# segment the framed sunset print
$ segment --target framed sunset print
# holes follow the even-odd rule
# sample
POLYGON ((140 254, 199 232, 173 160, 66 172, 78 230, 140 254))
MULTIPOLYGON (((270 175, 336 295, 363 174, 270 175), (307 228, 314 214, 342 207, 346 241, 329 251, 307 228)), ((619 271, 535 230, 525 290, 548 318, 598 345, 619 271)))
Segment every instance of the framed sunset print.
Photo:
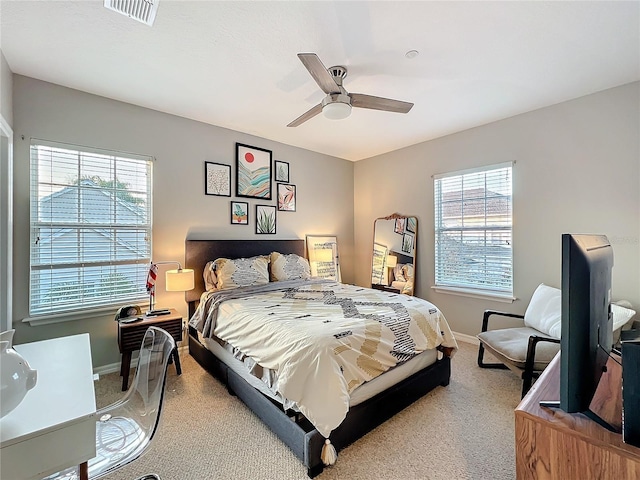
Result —
POLYGON ((236 143, 236 195, 240 197, 249 197, 269 200, 272 198, 271 191, 272 167, 272 151, 239 143, 236 143))
POLYGON ((296 186, 289 184, 278 183, 277 186, 278 203, 277 204, 278 211, 296 211, 296 186))

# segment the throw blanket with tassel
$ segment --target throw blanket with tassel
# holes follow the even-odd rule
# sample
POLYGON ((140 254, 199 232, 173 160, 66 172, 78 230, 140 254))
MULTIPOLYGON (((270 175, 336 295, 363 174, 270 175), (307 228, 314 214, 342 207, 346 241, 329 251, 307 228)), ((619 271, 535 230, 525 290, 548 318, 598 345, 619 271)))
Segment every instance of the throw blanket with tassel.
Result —
POLYGON ((275 389, 280 395, 293 402, 324 437, 328 438, 332 430, 339 426, 349 410, 349 395, 355 388, 428 349, 439 347, 457 348, 457 344, 443 315, 433 304, 419 298, 315 279, 279 282, 218 292, 205 292, 190 323, 206 337, 216 336, 234 346, 264 367, 274 370, 278 374, 275 389))

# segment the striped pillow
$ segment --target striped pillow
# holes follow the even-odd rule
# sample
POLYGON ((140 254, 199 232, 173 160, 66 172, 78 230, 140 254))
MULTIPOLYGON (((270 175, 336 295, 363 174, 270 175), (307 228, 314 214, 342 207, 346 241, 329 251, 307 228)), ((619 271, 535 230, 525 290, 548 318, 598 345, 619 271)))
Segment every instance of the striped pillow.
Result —
POLYGON ((217 279, 217 290, 225 290, 248 286, 265 284, 269 283, 269 275, 268 270, 269 260, 269 256, 254 256, 256 257, 233 259, 220 258, 215 260, 214 265, 215 272, 217 279))

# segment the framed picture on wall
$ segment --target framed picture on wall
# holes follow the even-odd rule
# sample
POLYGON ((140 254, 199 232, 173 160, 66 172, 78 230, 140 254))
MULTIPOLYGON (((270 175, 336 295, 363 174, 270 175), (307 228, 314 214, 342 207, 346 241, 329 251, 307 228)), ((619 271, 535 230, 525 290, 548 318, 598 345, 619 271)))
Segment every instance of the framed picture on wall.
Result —
POLYGON ((405 231, 405 218, 396 218, 394 228, 394 232, 402 235, 405 231))
POLYGON ((272 151, 238 143, 236 143, 236 195, 240 197, 249 197, 269 200, 272 198, 271 193, 272 165, 272 151))
POLYGON ((231 201, 231 224, 242 225, 248 225, 248 202, 243 202, 231 201))
POLYGON ((414 239, 413 235, 405 234, 404 233, 402 243, 402 247, 401 249, 403 253, 411 254, 413 250, 413 245, 414 239))
POLYGON ((296 211, 296 185, 277 183, 278 203, 278 211, 296 211))
POLYGON ((256 205, 256 234, 276 234, 276 207, 269 205, 256 205))
POLYGON ((276 160, 274 169, 275 173, 275 181, 277 182, 290 183, 289 170, 289 164, 290 163, 276 160))
POLYGON ((416 233, 417 219, 416 217, 407 217, 405 227, 407 232, 413 233, 415 234, 416 233))
POLYGON ((212 162, 205 162, 205 195, 224 196, 231 197, 231 166, 212 162))

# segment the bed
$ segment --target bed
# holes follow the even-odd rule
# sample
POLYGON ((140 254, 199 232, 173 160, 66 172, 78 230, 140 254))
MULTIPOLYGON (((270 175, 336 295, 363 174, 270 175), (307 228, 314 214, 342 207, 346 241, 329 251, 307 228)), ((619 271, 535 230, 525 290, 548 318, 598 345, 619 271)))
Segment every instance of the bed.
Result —
MULTIPOLYGON (((338 415, 339 424, 319 422, 317 415, 306 409, 302 401, 297 404, 278 397, 268 386, 260 388, 261 382, 245 371, 246 360, 226 342, 222 341, 200 323, 195 319, 202 316, 204 304, 198 308, 206 288, 203 274, 210 261, 221 258, 233 259, 254 257, 279 252, 284 255, 294 254, 305 258, 304 240, 187 240, 185 246, 185 266, 195 270, 195 288, 186 293, 190 319, 188 340, 190 354, 203 367, 227 386, 229 392, 239 397, 293 452, 304 463, 310 478, 321 473, 327 461, 327 444, 338 451, 359 438, 410 404, 436 387, 448 385, 450 376, 450 358, 456 347, 447 325, 441 328, 449 334, 448 341, 421 354, 421 365, 414 358, 351 391, 350 403, 344 417, 338 415)), ((342 289, 357 288, 367 295, 385 295, 395 306, 407 301, 424 302, 411 297, 338 284, 313 282, 313 288, 341 296, 342 289)), ((224 302, 220 301, 218 308, 245 313, 247 309, 228 306, 246 299, 231 296, 224 302)), ((287 288, 287 295, 298 305, 301 299, 294 297, 299 292, 309 292, 307 287, 287 288)), ((282 315, 273 311, 271 319, 282 315)), ((235 318, 232 325, 237 325, 235 318)))

